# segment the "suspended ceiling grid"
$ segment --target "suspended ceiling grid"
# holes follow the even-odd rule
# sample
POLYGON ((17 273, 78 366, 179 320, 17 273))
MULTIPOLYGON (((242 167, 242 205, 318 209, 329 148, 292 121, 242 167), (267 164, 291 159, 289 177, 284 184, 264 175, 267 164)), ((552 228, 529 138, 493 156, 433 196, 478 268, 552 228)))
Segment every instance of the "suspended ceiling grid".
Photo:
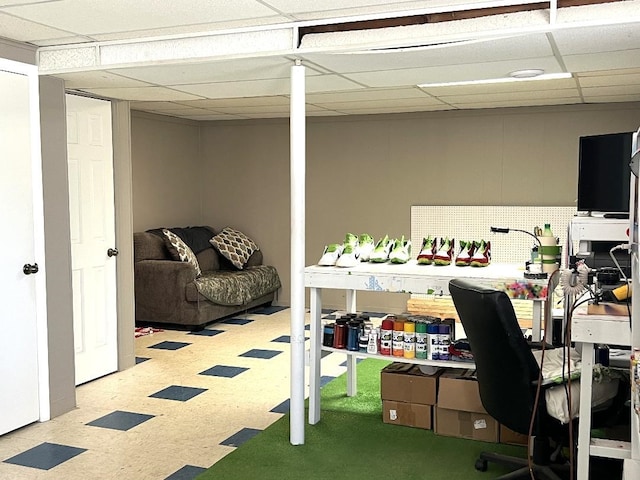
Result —
POLYGON ((350 31, 299 34, 305 27, 473 9, 478 7, 529 4, 535 2, 499 1, 425 1, 393 2, 365 0, 355 1, 247 0, 221 1, 210 0, 140 1, 60 0, 35 3, 24 0, 0 0, 0 36, 38 46, 40 72, 65 78, 67 88, 107 98, 130 100, 134 109, 197 120, 285 117, 289 115, 290 68, 296 58, 306 66, 307 115, 343 115, 587 103, 640 102, 640 1, 635 0, 553 9, 555 2, 548 2, 549 8, 443 22, 350 31), (550 81, 420 88, 417 84, 500 78, 515 70, 540 67, 547 73, 570 72, 573 78, 550 81))

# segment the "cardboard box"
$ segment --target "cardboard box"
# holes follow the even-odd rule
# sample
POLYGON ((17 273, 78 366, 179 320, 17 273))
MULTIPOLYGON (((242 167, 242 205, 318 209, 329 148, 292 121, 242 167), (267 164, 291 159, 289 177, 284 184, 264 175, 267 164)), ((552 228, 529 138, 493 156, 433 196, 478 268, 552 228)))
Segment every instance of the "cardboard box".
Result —
POLYGON ((443 372, 439 378, 437 405, 435 417, 435 434, 497 443, 499 439, 499 423, 487 413, 482 405, 474 370, 455 370, 451 369, 443 372))
POLYGON ((500 427, 500 443, 506 444, 519 445, 528 445, 528 435, 518 433, 512 430, 501 424, 500 427))
POLYGON ((435 434, 440 435, 497 443, 499 436, 499 423, 488 414, 447 409, 436 407, 435 424, 435 434))
POLYGON ((446 369, 440 376, 437 403, 438 407, 451 410, 456 410, 480 413, 487 413, 483 406, 480 398, 478 386, 474 370, 464 370, 446 369))
POLYGON ((386 400, 383 400, 383 423, 407 426, 428 429, 432 429, 432 411, 433 407, 430 405, 416 404, 386 400))
POLYGON ((439 372, 433 375, 423 374, 418 365, 401 363, 393 363, 385 367, 381 372, 381 399, 413 404, 430 405, 436 405, 439 372))

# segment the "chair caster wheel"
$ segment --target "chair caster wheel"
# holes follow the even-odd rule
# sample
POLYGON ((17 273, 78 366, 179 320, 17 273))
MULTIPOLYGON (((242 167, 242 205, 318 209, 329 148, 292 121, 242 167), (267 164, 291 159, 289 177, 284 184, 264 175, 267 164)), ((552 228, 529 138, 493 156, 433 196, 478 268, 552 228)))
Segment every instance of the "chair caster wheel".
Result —
POLYGON ((479 459, 477 459, 475 463, 475 469, 479 471, 483 472, 487 471, 488 467, 488 463, 487 460, 479 459))

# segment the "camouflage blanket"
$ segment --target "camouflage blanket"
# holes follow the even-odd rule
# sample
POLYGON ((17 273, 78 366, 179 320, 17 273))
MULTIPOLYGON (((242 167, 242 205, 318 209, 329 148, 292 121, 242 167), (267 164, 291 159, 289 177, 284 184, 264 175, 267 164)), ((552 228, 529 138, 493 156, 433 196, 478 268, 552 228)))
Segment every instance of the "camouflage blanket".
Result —
POLYGON ((276 269, 272 266, 260 265, 261 266, 249 267, 244 270, 232 271, 221 270, 212 272, 203 272, 203 275, 195 280, 198 292, 212 302, 221 305, 243 305, 257 298, 275 291, 282 286, 276 269))

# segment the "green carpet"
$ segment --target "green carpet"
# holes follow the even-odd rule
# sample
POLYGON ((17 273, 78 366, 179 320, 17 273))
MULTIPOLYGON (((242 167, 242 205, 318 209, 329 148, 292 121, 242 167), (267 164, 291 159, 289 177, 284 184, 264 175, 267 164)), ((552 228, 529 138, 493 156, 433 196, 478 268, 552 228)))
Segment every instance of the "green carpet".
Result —
POLYGON ((346 397, 346 373, 323 387, 321 421, 315 426, 305 425, 305 445, 292 446, 289 441, 289 415, 285 416, 226 456, 197 478, 201 479, 230 480, 247 479, 274 480, 303 479, 307 480, 326 479, 429 479, 466 480, 474 478, 489 480, 509 470, 496 465, 490 465, 486 474, 474 470, 475 459, 482 450, 495 451, 511 455, 525 456, 524 447, 478 442, 434 435, 433 431, 382 423, 382 409, 380 397, 380 371, 388 362, 370 359, 358 363, 358 396, 346 397))

